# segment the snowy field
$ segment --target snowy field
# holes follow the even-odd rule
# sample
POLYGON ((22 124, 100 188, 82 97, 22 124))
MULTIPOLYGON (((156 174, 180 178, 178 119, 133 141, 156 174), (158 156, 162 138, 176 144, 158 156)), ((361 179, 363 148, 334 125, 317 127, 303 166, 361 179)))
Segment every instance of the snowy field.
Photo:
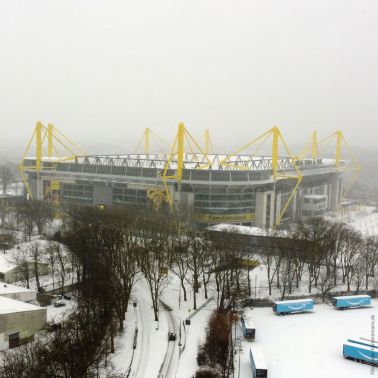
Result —
POLYGON ((378 236, 378 213, 374 211, 376 211, 375 207, 367 206, 362 206, 359 210, 355 211, 351 211, 347 213, 343 214, 330 213, 325 216, 326 219, 337 222, 346 223, 353 227, 358 231, 364 236, 378 236))
POLYGON ((378 213, 373 213, 371 215, 351 221, 350 225, 352 225, 365 236, 377 236, 378 234, 378 213))
MULTIPOLYGON (((285 316, 278 316, 273 313, 271 308, 257 308, 248 311, 247 315, 254 320, 256 328, 256 338, 255 342, 242 341, 241 366, 241 372, 240 377, 247 378, 252 377, 249 361, 249 347, 256 345, 263 351, 268 366, 269 378, 336 378, 340 377, 347 378, 361 378, 371 376, 371 366, 344 359, 342 355, 342 345, 348 338, 371 337, 371 324, 370 315, 378 315, 378 301, 373 299, 371 308, 350 309, 343 311, 336 310, 330 306, 323 304, 315 305, 313 313, 296 314, 285 316)), ((378 376, 378 367, 375 372, 378 376)))

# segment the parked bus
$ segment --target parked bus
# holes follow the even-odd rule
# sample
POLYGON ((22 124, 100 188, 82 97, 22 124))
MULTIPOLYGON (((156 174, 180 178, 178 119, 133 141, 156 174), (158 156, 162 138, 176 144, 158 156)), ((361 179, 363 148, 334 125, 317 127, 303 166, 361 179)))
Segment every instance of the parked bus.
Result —
POLYGON ((332 304, 335 308, 340 309, 344 309, 356 307, 369 306, 371 303, 371 297, 368 295, 353 295, 351 296, 343 296, 333 297, 332 300, 332 304))
POLYGON ((257 347, 253 347, 253 348, 254 349, 250 348, 250 360, 253 376, 255 378, 267 378, 268 374, 268 369, 266 364, 265 359, 262 353, 257 347))
POLYGON ((314 301, 311 299, 300 299, 296 300, 277 301, 273 303, 273 311, 277 314, 283 314, 283 315, 292 313, 308 311, 308 310, 312 310, 314 305, 314 301))
POLYGON ((370 346, 358 344, 359 343, 349 342, 343 343, 343 356, 346 358, 361 362, 378 365, 378 349, 370 346))
POLYGON ((241 318, 241 322, 243 333, 245 339, 249 339, 251 340, 255 339, 256 331, 255 326, 252 320, 250 319, 244 319, 243 315, 241 318))

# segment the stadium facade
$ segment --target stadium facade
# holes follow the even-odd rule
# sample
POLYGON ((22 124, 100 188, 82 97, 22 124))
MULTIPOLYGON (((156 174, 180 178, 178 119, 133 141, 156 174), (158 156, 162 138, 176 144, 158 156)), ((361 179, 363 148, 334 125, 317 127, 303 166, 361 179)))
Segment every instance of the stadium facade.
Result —
POLYGON ((22 163, 22 172, 29 194, 33 198, 50 202, 53 206, 62 207, 73 205, 110 206, 136 206, 144 208, 172 205, 176 208, 190 208, 197 225, 204 226, 219 223, 230 223, 263 227, 271 227, 280 222, 292 222, 315 216, 322 216, 326 211, 336 210, 340 205, 343 193, 343 166, 345 162, 333 159, 280 157, 267 157, 238 154, 230 155, 184 152, 182 147, 181 159, 176 157, 180 152, 180 144, 177 151, 170 154, 90 155, 83 156, 75 155, 70 158, 60 158, 52 156, 43 157, 41 147, 36 157, 24 156, 22 163), (301 180, 295 180, 297 172, 301 180))

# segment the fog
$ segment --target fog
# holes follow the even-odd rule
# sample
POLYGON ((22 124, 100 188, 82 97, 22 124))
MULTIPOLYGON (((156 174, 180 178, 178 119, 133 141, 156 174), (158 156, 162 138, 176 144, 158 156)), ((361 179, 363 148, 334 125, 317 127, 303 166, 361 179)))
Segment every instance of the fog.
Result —
POLYGON ((206 128, 210 129, 216 150, 233 150, 275 125, 280 126, 285 137, 293 145, 298 146, 308 139, 313 129, 317 129, 321 138, 340 128, 353 146, 372 147, 377 143, 378 131, 377 101, 378 95, 378 2, 374 0, 284 0, 243 0, 154 0, 148 1, 52 0, 0 0, 0 115, 2 156, 8 150, 13 153, 26 144, 36 120, 52 123, 87 150, 108 148, 110 152, 130 152, 146 127, 150 127, 166 139, 172 140, 178 121, 183 121, 195 137, 199 137, 206 128))

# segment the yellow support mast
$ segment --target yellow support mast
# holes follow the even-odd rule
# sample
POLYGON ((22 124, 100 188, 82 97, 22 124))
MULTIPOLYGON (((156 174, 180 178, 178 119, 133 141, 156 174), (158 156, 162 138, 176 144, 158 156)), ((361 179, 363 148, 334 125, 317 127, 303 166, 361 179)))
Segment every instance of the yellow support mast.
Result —
POLYGON ((25 171, 35 171, 39 176, 39 172, 43 169, 54 169, 55 165, 50 163, 53 161, 54 163, 76 159, 76 156, 85 156, 86 154, 81 148, 65 136, 51 124, 46 127, 39 121, 37 121, 32 135, 29 141, 20 163, 18 167, 20 175, 28 194, 32 199, 32 194, 26 178, 25 171), (32 148, 33 144, 35 145, 35 166, 25 166, 24 162, 32 148), (54 159, 49 161, 50 164, 44 166, 43 161, 43 155, 54 159))
POLYGON ((53 155, 53 132, 54 128, 52 124, 49 123, 48 126, 47 130, 48 142, 48 156, 50 159, 53 155))
POLYGON ((318 158, 318 144, 317 135, 317 131, 313 131, 312 138, 311 153, 312 151, 312 159, 315 160, 318 158))
POLYGON ((177 156, 177 181, 181 182, 182 178, 183 167, 184 157, 184 148, 185 128, 184 123, 179 123, 177 137, 177 150, 178 148, 177 156))
POLYGON ((337 131, 320 141, 318 145, 329 145, 333 141, 335 141, 335 167, 338 172, 352 172, 352 175, 346 188, 343 192, 342 198, 345 198, 348 193, 357 179, 358 176, 361 169, 360 165, 357 160, 350 147, 343 134, 339 129, 337 131), (343 146, 351 162, 349 166, 342 164, 343 162, 342 158, 343 146))
POLYGON ((146 128, 145 130, 144 145, 144 152, 145 154, 149 154, 150 135, 150 128, 146 128))
POLYGON ((206 129, 204 133, 204 151, 206 154, 206 155, 210 153, 214 153, 214 151, 210 135, 209 129, 206 129))
POLYGON ((42 156, 42 131, 44 131, 45 133, 45 129, 41 122, 37 122, 36 127, 36 171, 39 171, 41 166, 42 156))
POLYGON ((301 160, 305 158, 311 154, 311 158, 314 160, 318 158, 319 154, 318 149, 318 142, 317 131, 313 131, 312 135, 310 140, 306 142, 306 143, 300 152, 295 157, 296 161, 301 160))
POLYGON ((178 130, 173 143, 165 166, 161 175, 164 185, 168 202, 172 210, 174 208, 174 204, 168 185, 168 181, 177 181, 180 189, 184 167, 185 149, 187 145, 190 153, 191 152, 193 156, 196 154, 194 147, 200 156, 200 161, 196 160, 192 160, 192 162, 197 162, 197 170, 211 165, 211 162, 208 158, 206 153, 185 127, 184 123, 180 122, 178 126, 178 130), (176 173, 169 175, 167 171, 173 167, 176 173))
POLYGON ((220 165, 238 170, 250 169, 245 164, 238 161, 233 161, 232 158, 237 157, 240 153, 257 144, 258 144, 254 151, 249 156, 253 159, 264 144, 269 138, 272 138, 272 145, 271 149, 272 153, 271 161, 274 190, 275 192, 275 187, 277 180, 284 179, 292 179, 297 181, 288 199, 282 208, 278 213, 275 218, 274 226, 276 227, 280 224, 281 220, 292 200, 302 180, 302 175, 297 166, 296 162, 297 158, 292 155, 278 127, 275 126, 269 130, 245 145, 236 151, 226 156, 220 163, 220 165), (281 142, 291 162, 294 172, 293 174, 281 173, 279 169, 279 148, 280 142, 281 142))
POLYGON ((165 147, 169 150, 170 145, 162 138, 150 128, 145 128, 145 129, 134 151, 134 153, 138 153, 143 145, 143 153, 147 155, 150 153, 151 147, 151 140, 153 140, 159 142, 159 146, 161 147, 161 146, 165 147))
POLYGON ((339 130, 335 132, 336 138, 336 145, 335 160, 335 164, 338 171, 340 168, 341 149, 342 138, 342 134, 340 130, 339 130))

